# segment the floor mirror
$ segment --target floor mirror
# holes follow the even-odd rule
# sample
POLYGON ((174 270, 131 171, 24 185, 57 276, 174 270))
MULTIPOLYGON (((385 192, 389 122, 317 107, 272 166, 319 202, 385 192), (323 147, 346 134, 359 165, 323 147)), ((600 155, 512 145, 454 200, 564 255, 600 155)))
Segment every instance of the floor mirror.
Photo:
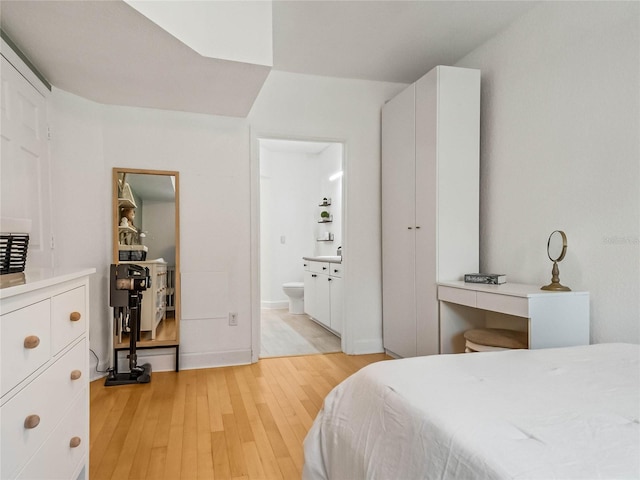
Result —
POLYGON ((130 334, 137 334, 136 348, 140 350, 163 348, 175 349, 175 370, 179 371, 180 307, 180 264, 179 245, 180 235, 179 212, 179 172, 172 171, 131 169, 118 167, 113 169, 113 264, 130 263, 149 268, 150 285, 142 294, 142 305, 140 311, 140 324, 137 332, 130 332, 127 318, 113 318, 113 335, 114 363, 117 369, 119 353, 129 351, 130 334))

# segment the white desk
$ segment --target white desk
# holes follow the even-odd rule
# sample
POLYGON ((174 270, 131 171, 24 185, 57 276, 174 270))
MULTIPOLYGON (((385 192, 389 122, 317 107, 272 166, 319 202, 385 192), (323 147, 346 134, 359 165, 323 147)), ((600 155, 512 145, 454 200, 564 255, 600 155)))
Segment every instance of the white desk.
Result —
POLYGON ((589 292, 551 292, 540 290, 540 286, 510 283, 495 285, 473 284, 458 281, 438 283, 438 295, 440 314, 440 353, 464 353, 464 331, 473 328, 507 328, 528 332, 529 348, 535 349, 589 344, 590 321, 589 312, 589 292))

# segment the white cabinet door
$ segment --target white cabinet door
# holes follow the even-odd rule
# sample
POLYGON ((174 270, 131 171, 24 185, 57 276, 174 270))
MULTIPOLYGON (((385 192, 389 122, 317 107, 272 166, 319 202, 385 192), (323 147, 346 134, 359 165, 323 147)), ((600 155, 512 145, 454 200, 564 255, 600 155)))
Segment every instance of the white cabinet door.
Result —
POLYGON ((318 274, 317 281, 317 306, 315 319, 327 327, 331 327, 331 295, 329 277, 326 275, 318 274))
POLYGON ((479 154, 480 72, 476 70, 451 67, 436 67, 385 105, 382 111, 382 261, 383 289, 383 342, 385 349, 403 357, 439 353, 439 315, 436 286, 438 281, 457 280, 464 274, 478 269, 479 243, 479 154))
POLYGON ((51 268, 52 264, 51 239, 51 220, 50 165, 48 154, 46 122, 46 99, 2 56, 1 61, 1 96, 0 107, 1 143, 0 160, 1 182, 0 217, 28 218, 32 220, 27 263, 31 267, 51 268))
POLYGON ((323 274, 307 271, 304 275, 304 312, 322 324, 330 328, 330 294, 328 276, 323 274))
POLYGON ((310 271, 304 271, 304 312, 308 315, 315 318, 315 316, 317 313, 317 281, 318 274, 310 271))
POLYGON ((342 334, 343 316, 343 280, 339 277, 329 277, 328 282, 330 286, 330 328, 340 335, 342 334))
POLYGON ((404 357, 416 354, 415 254, 415 85, 411 85, 383 107, 382 114, 382 237, 383 251, 382 262, 383 284, 383 341, 385 349, 404 357))

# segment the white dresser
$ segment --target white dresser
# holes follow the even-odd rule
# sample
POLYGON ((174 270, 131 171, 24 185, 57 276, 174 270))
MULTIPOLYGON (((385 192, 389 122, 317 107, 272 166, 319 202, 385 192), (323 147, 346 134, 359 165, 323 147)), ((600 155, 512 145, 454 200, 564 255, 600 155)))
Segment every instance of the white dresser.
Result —
POLYGON ((67 479, 88 478, 89 444, 89 331, 89 276, 95 269, 69 271, 40 270, 24 273, 24 283, 0 289, 0 389, 1 393, 0 408, 0 479, 67 479))

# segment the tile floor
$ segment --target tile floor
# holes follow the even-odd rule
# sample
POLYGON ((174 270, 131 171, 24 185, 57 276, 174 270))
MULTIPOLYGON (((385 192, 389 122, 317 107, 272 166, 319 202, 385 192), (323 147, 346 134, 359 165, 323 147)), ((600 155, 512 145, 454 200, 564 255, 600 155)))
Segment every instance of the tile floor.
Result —
POLYGON ((288 309, 261 309, 261 349, 260 358, 294 355, 305 355, 317 353, 330 353, 341 352, 340 338, 331 333, 313 321, 306 315, 293 315, 288 313, 288 309))

